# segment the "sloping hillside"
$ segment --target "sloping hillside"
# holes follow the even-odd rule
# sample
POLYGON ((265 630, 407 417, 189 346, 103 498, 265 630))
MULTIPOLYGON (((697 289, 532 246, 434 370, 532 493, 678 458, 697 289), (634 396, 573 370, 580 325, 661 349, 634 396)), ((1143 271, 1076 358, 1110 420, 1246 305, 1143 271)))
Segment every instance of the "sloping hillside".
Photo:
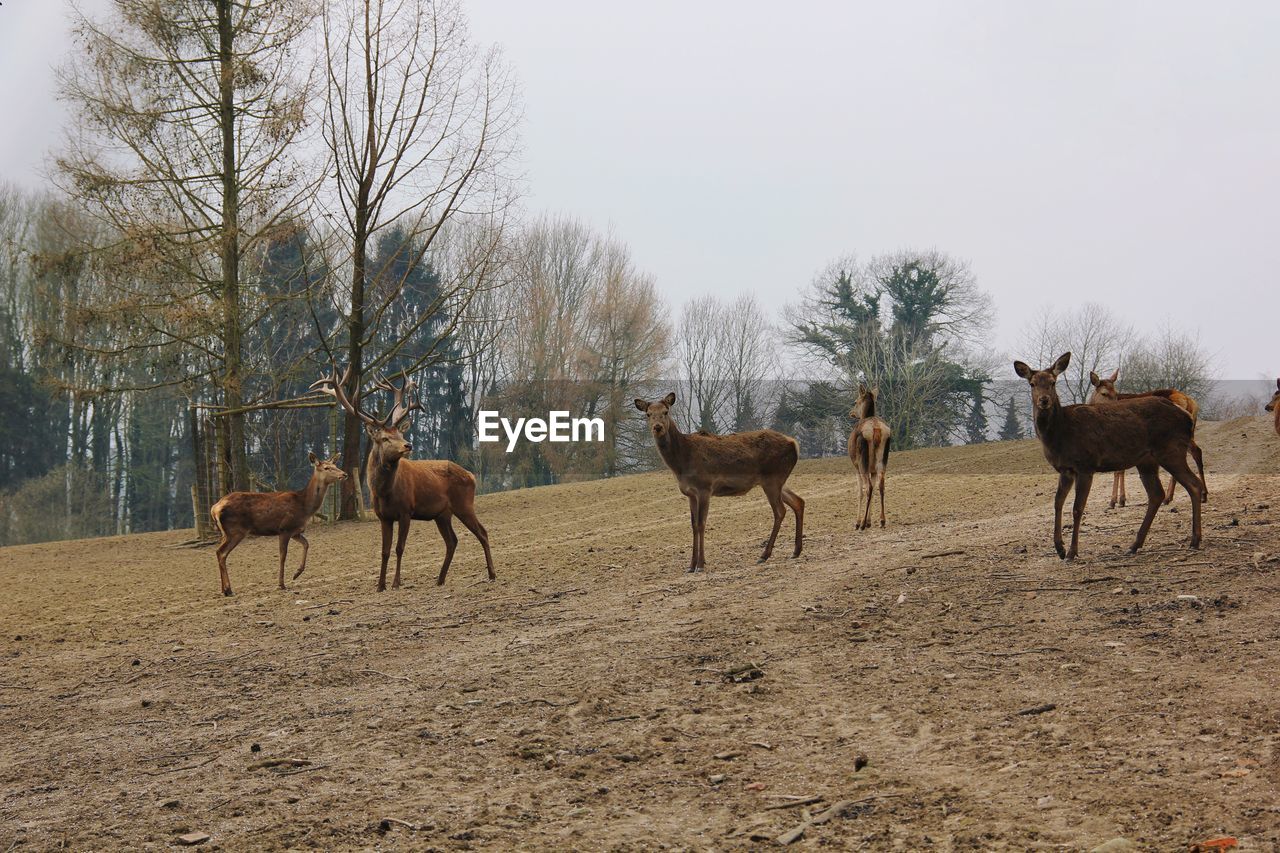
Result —
POLYGON ((895 454, 890 463, 887 530, 853 531, 857 488, 847 459, 801 462, 791 484, 807 502, 805 555, 792 561, 790 515, 771 563, 754 564, 771 518, 762 495, 713 500, 707 536, 708 572, 688 576, 688 505, 666 473, 484 496, 477 508, 492 537, 499 582, 486 585, 480 548, 464 529, 446 587, 433 585, 442 549, 433 524, 415 524, 406 556, 404 590, 374 593, 379 535, 376 524, 316 525, 307 573, 286 592, 274 590, 276 542, 245 543, 230 558, 235 598, 221 597, 212 550, 179 547, 187 532, 0 549, 0 649, 0 849, 163 847, 196 830, 221 849, 322 848, 732 849, 772 840, 813 818, 797 844, 849 849, 1085 849, 1122 835, 1142 849, 1168 850, 1229 833, 1257 851, 1280 845, 1280 535, 1274 523, 1280 441, 1266 418, 1201 425, 1211 493, 1202 552, 1186 549, 1190 511, 1185 494, 1157 519, 1143 553, 1126 554, 1143 508, 1105 509, 1109 484, 1098 478, 1077 563, 1059 562, 1050 545, 1052 474, 1033 441, 895 454))

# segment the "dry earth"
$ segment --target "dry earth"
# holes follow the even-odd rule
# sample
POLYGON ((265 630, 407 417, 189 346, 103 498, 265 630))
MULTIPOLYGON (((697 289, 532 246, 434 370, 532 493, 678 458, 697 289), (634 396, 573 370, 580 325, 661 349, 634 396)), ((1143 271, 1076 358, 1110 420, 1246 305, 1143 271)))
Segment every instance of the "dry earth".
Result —
POLYGON ((688 505, 666 473, 484 496, 478 506, 495 545, 499 582, 485 585, 480 549, 465 531, 446 587, 433 585, 442 548, 432 524, 417 524, 409 542, 405 590, 374 593, 379 532, 374 524, 316 525, 309 570, 287 593, 274 590, 275 541, 249 541, 230 560, 236 597, 220 597, 213 553, 179 546, 189 531, 0 549, 0 850, 164 848, 189 831, 209 834, 205 849, 736 849, 768 843, 814 816, 796 846, 864 850, 1078 850, 1124 836, 1140 850, 1187 850, 1193 842, 1233 834, 1244 850, 1280 850, 1280 526, 1274 523, 1280 441, 1263 418, 1201 426, 1212 491, 1202 552, 1186 549, 1190 510, 1185 494, 1156 520, 1146 551, 1126 554, 1143 508, 1108 510, 1100 477, 1075 564, 1058 561, 1049 542, 1053 475, 1033 442, 901 453, 890 460, 888 529, 854 532, 855 485, 847 459, 802 462, 791 484, 808 502, 806 553, 792 561, 789 516, 773 562, 754 564, 770 515, 760 493, 712 503, 706 574, 687 576, 688 505), (737 684, 722 673, 752 663, 760 676, 737 684))

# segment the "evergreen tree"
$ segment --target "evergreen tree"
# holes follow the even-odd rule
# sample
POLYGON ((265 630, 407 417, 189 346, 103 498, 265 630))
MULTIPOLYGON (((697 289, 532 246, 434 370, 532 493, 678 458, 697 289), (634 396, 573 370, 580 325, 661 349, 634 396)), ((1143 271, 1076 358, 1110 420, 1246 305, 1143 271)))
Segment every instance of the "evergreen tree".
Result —
POLYGON ((1008 400, 1004 421, 999 434, 1000 440, 1017 440, 1023 438, 1023 431, 1017 414, 1015 398, 1011 395, 1008 400))
POLYGON ((988 421, 985 411, 985 400, 980 393, 973 395, 971 408, 966 423, 967 442, 971 444, 983 443, 987 442, 988 421))

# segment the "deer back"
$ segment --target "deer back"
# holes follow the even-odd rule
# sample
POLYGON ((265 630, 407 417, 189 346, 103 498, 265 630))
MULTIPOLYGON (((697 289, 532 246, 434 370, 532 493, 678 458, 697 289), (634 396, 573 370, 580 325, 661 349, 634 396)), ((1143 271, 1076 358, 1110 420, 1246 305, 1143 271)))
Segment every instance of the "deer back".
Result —
POLYGON ((794 467, 799 457, 798 445, 794 439, 774 430, 760 430, 726 435, 717 435, 697 433, 681 436, 686 446, 682 469, 675 472, 682 482, 687 481, 700 485, 746 490, 755 485, 763 478, 788 475, 794 467))
POLYGON ((221 499, 211 510, 222 528, 227 531, 238 530, 257 536, 275 535, 304 528, 308 520, 303 493, 290 491, 269 493, 233 492, 221 499))
POLYGON ((446 512, 453 513, 455 507, 471 505, 475 494, 475 480, 469 471, 450 461, 401 459, 390 471, 382 470, 370 465, 368 481, 375 513, 381 518, 394 518, 407 517, 424 520, 431 520, 446 512))
POLYGON ((1106 406, 1073 405, 1060 408, 1058 417, 1038 422, 1045 456, 1055 468, 1083 471, 1117 471, 1145 463, 1158 463, 1161 458, 1175 454, 1184 457, 1192 439, 1194 425, 1188 413, 1163 396, 1145 396, 1116 401, 1106 406))

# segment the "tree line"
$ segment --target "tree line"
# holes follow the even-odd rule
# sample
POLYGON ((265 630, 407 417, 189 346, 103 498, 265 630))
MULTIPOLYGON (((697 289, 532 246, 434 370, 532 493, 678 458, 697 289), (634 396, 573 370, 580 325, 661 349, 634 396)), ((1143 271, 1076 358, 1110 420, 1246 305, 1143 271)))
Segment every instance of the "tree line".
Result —
MULTIPOLYGON (((51 154, 52 185, 40 192, 0 189, 0 544, 191 526, 200 509, 192 494, 296 485, 308 450, 341 457, 344 470, 357 474, 367 452, 362 424, 310 389, 333 362, 351 368, 347 394, 354 397, 380 374, 412 376, 424 403, 411 438, 417 456, 457 459, 492 490, 619 475, 659 464, 650 439, 630 408, 632 398, 674 382, 690 427, 719 433, 771 426, 797 436, 807 456, 844 452, 851 392, 860 381, 875 382, 901 448, 989 439, 988 413, 1002 411, 986 341, 995 309, 966 263, 938 250, 903 250, 862 261, 847 256, 830 263, 776 323, 752 296, 693 298, 673 312, 621 239, 566 216, 523 211, 517 163, 521 109, 512 73, 498 50, 475 43, 459 6, 428 0, 173 0, 113 0, 101 17, 75 13, 76 59, 60 71, 60 95, 72 110, 66 143, 51 154), (477 445, 474 425, 483 408, 537 415, 562 409, 607 423, 604 443, 477 445)), ((1183 388, 1208 370, 1195 343, 1171 334, 1125 352, 1124 363, 1145 378, 1175 369, 1183 388)), ((1052 348, 1089 325, 1047 321, 1037 346, 1052 348)), ((355 476, 346 480, 336 512, 352 518, 360 502, 355 476)), ((1000 437, 1026 432, 1010 402, 1000 437)))

